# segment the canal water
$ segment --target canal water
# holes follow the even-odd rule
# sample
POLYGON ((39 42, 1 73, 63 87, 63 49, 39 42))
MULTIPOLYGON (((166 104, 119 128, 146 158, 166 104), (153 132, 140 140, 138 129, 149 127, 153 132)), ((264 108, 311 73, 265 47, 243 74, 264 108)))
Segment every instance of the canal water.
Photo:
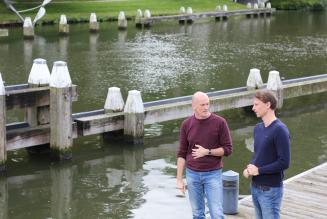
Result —
MULTIPOLYGON (((100 23, 100 33, 94 34, 89 33, 87 24, 76 24, 70 26, 71 33, 66 37, 58 36, 58 26, 37 26, 35 40, 23 40, 21 28, 8 29, 10 37, 0 37, 0 71, 7 85, 26 83, 34 58, 43 58, 47 60, 50 72, 54 61, 62 60, 67 62, 73 83, 78 85, 79 100, 73 104, 74 112, 90 111, 103 108, 108 88, 112 86, 120 87, 125 99, 129 90, 137 89, 141 91, 144 102, 193 94, 197 89, 205 92, 245 86, 250 67, 260 69, 264 81, 267 81, 269 70, 279 70, 282 79, 289 79, 327 73, 327 13, 291 12, 279 12, 270 18, 247 19, 243 17, 232 18, 225 22, 216 22, 212 20, 197 21, 192 25, 181 26, 173 22, 156 23, 151 29, 139 30, 130 22, 127 31, 118 31, 115 23, 100 23)), ((8 154, 8 172, 0 178, 0 218, 54 218, 143 218, 191 218, 190 207, 187 198, 180 195, 175 187, 176 159, 175 155, 178 145, 179 126, 182 120, 163 123, 150 125, 145 127, 145 142, 143 146, 137 146, 106 142, 98 135, 74 140, 73 157, 71 162, 59 163, 50 161, 47 153, 35 155, 30 155, 24 150, 13 151, 8 154)), ((327 94, 320 94, 286 101, 283 108, 277 114, 289 128, 292 140, 292 156, 291 167, 286 173, 287 178, 327 161, 327 94)), ((252 113, 241 110, 233 110, 219 113, 227 119, 232 133, 234 150, 233 155, 224 159, 224 171, 233 170, 240 173, 251 158, 252 132, 254 125, 259 121, 252 113)), ((240 176, 240 195, 249 194, 249 182, 240 176)), ((22 120, 21 112, 8 112, 8 120, 12 122, 22 120)))

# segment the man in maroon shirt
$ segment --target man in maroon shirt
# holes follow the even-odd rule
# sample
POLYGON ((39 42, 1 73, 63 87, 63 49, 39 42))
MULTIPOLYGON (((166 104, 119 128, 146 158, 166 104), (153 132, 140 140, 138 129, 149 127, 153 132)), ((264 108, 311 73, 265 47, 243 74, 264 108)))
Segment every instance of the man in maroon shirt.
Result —
POLYGON ((206 93, 200 92, 196 92, 192 98, 192 106, 194 114, 185 120, 182 124, 180 130, 180 145, 177 154, 177 187, 184 195, 185 191, 185 184, 183 178, 183 172, 186 166, 186 181, 187 181, 189 197, 192 209, 193 219, 205 219, 205 197, 207 201, 211 218, 212 219, 224 218, 222 206, 222 185, 221 174, 223 165, 222 160, 222 156, 229 156, 232 152, 232 143, 229 129, 225 119, 209 112, 209 99, 206 93))

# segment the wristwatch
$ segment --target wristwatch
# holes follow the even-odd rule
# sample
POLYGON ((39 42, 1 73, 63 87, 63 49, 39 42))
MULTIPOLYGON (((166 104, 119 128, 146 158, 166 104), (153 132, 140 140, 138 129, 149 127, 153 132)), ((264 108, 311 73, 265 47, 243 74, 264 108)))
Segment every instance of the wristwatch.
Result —
POLYGON ((209 149, 208 154, 209 155, 213 154, 211 153, 211 149, 209 149))

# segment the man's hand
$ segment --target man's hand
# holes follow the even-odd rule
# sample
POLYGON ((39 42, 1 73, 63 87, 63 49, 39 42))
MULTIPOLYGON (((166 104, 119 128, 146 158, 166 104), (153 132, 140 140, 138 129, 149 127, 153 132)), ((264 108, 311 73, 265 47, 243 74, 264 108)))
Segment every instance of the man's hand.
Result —
POLYGON ((244 177, 248 179, 250 176, 250 175, 247 169, 244 169, 243 174, 244 177))
POLYGON ((182 178, 181 180, 177 179, 177 189, 180 190, 183 195, 185 195, 185 190, 186 190, 184 181, 182 178))
POLYGON ((205 148, 200 145, 197 145, 196 143, 195 147, 197 148, 193 148, 192 151, 192 155, 194 159, 200 158, 205 156, 208 155, 208 149, 205 148))
POLYGON ((252 164, 248 164, 250 165, 247 165, 247 170, 249 174, 250 175, 255 176, 259 175, 259 172, 258 167, 252 164))

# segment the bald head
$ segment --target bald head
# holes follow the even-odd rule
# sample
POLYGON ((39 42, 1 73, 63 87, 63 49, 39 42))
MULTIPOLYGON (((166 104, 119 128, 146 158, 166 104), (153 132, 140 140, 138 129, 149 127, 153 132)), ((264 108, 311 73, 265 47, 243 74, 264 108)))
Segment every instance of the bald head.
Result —
POLYGON ((194 94, 192 97, 192 107, 196 118, 201 119, 205 119, 209 117, 210 116, 209 107, 209 99, 208 95, 203 92, 197 91, 199 92, 194 93, 194 94))

